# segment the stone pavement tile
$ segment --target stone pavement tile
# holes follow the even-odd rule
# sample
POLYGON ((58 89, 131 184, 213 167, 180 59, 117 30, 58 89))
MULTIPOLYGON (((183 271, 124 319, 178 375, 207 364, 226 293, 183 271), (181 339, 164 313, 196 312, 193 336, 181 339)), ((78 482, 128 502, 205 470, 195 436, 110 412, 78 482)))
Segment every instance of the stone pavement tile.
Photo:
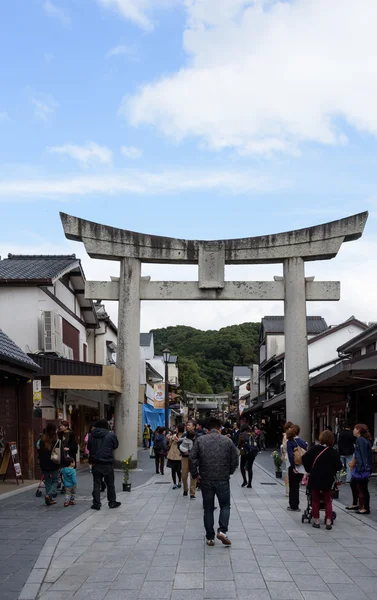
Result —
POLYGON ((198 573, 186 574, 180 573, 175 576, 174 581, 174 590, 181 589, 203 589, 204 585, 203 580, 203 573, 198 573))
POLYGON ((172 586, 172 582, 149 582, 144 583, 139 594, 138 598, 144 598, 150 600, 150 598, 167 599, 171 598, 172 586))
POLYGON ((114 581, 118 574, 119 574, 120 570, 119 568, 100 568, 92 573, 87 579, 87 583, 100 582, 110 582, 114 581))
POLYGON ((45 569, 33 569, 33 570, 30 574, 27 581, 29 583, 38 583, 38 584, 42 583, 45 577, 47 570, 45 569))
POLYGON ((353 580, 361 589, 362 590, 368 594, 374 593, 376 598, 377 598, 377 577, 375 576, 373 577, 353 577, 353 580))
POLYGON ((134 590, 109 590, 104 597, 104 600, 135 600, 137 597, 138 592, 134 590))
POLYGON ((266 589, 266 584, 262 576, 258 574, 252 573, 235 573, 234 578, 235 576, 235 582, 237 590, 248 589, 266 589))
POLYGON ((271 596, 268 590, 267 589, 263 590, 259 589, 255 590, 251 589, 249 590, 238 590, 238 599, 241 600, 271 600, 271 596))
POLYGON ((127 564, 121 569, 119 574, 121 575, 126 574, 140 574, 147 573, 151 566, 151 561, 136 561, 130 560, 132 561, 127 561, 127 564))
POLYGON ((308 591, 303 591, 302 594, 304 598, 304 600, 319 600, 320 597, 320 600, 337 600, 335 596, 330 592, 321 592, 319 597, 318 592, 308 591))
POLYGON ((368 595, 361 591, 359 587, 355 584, 350 585, 346 584, 328 584, 331 590, 338 600, 369 600, 368 595))
POLYGON ((209 580, 216 581, 222 581, 233 580, 233 573, 232 569, 230 565, 224 565, 220 566, 207 566, 205 569, 205 579, 211 581, 209 580))
POLYGON ((291 575, 315 575, 318 573, 317 572, 312 565, 308 562, 304 563, 305 562, 291 562, 289 563, 285 563, 285 565, 291 575))
MULTIPOLYGON (((151 567, 148 572, 145 579, 147 581, 169 581, 169 582, 173 581, 176 572, 176 568, 174 567, 163 567, 165 568, 157 567, 151 567)), ((196 573, 198 571, 192 571, 196 573)))
POLYGON ((319 575, 294 575, 293 577, 296 584, 300 591, 316 591, 320 592, 329 590, 328 586, 325 583, 319 575))
POLYGON ((171 597, 171 600, 203 600, 204 598, 204 590, 173 590, 171 597))
POLYGON ((51 591, 51 589, 49 589, 42 595, 37 597, 41 600, 70 600, 72 597, 74 593, 73 591, 51 591))
POLYGON ((51 587, 51 591, 66 591, 64 590, 76 592, 86 580, 87 576, 85 573, 82 577, 77 576, 73 577, 68 574, 65 574, 58 579, 51 587))
POLYGON ((289 551, 279 550, 279 555, 283 562, 306 562, 309 560, 308 559, 299 549, 295 551, 289 551))
POLYGON ((229 550, 224 548, 219 551, 206 555, 205 560, 205 566, 214 566, 229 565, 230 563, 230 554, 229 550))
POLYGON ((257 546, 257 547, 252 544, 252 547, 255 553, 256 557, 261 556, 279 556, 279 551, 272 545, 266 546, 268 545, 262 546, 257 546))
POLYGON ((222 599, 231 600, 237 598, 237 594, 235 584, 232 580, 227 582, 223 581, 222 582, 206 581, 205 585, 204 594, 204 599, 215 599, 217 600, 222 599))
POLYGON ((294 583, 290 582, 267 582, 267 588, 270 593, 272 600, 302 600, 302 594, 294 583))
POLYGON ((368 577, 373 576, 373 574, 366 566, 361 564, 362 563, 356 564, 345 564, 339 563, 339 567, 351 578, 356 577, 368 577))
POLYGON ((339 560, 345 562, 354 562, 355 558, 352 554, 344 550, 336 550, 329 548, 331 549, 326 549, 326 554, 331 558, 335 560, 339 560))
POLYGON ((261 567, 262 577, 267 581, 278 581, 283 582, 292 581, 292 577, 286 568, 278 568, 274 566, 270 567, 261 567))
POLYGON ((34 600, 37 596, 39 589, 39 584, 26 584, 23 588, 19 596, 19 600, 34 600))
POLYGON ((371 551, 367 548, 363 547, 361 548, 350 548, 349 551, 354 557, 359 558, 367 558, 371 556, 371 551))
POLYGON ((325 583, 330 584, 342 583, 345 584, 352 584, 353 582, 347 575, 346 573, 340 570, 334 570, 318 569, 317 571, 318 573, 325 583))
POLYGON ((267 556, 261 555, 263 556, 256 556, 256 562, 257 562, 259 566, 271 566, 273 565, 279 567, 283 567, 285 566, 280 556, 267 556))
POLYGON ((204 568, 203 561, 191 560, 180 560, 177 565, 176 569, 177 573, 200 573, 204 572, 204 568))
MULTIPOLYGON (((165 555, 157 556, 152 560, 151 565, 151 566, 155 567, 159 567, 163 568, 171 566, 176 566, 180 557, 179 558, 178 554, 174 556, 173 555, 163 556, 165 555)), ((192 557, 192 553, 190 556, 192 557)))
POLYGON ((110 587, 111 590, 140 590, 145 579, 145 574, 125 574, 117 577, 112 583, 110 587))
POLYGON ((72 600, 103 600, 106 595, 108 591, 108 586, 99 588, 91 589, 89 590, 83 586, 72 596, 72 600))
POLYGON ((327 557, 321 556, 323 557, 308 557, 308 560, 313 567, 317 569, 339 569, 338 565, 334 561, 327 557))
POLYGON ((377 570, 377 558, 359 558, 360 562, 369 569, 373 571, 373 570, 377 570))
POLYGON ((55 568, 49 568, 46 574, 45 581, 47 583, 55 583, 59 578, 65 571, 64 567, 59 569, 55 568))

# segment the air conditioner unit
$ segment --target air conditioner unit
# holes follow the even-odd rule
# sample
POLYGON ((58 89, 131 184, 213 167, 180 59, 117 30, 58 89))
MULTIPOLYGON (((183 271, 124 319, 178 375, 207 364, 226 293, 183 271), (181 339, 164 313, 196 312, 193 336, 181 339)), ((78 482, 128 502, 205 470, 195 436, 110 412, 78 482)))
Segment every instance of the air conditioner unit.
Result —
POLYGON ((63 349, 62 354, 64 358, 71 360, 73 360, 73 349, 65 344, 63 344, 62 347, 63 349))
POLYGON ((54 311, 43 311, 42 316, 42 343, 44 352, 49 353, 55 353, 61 356, 63 355, 62 330, 62 319, 60 315, 54 311))

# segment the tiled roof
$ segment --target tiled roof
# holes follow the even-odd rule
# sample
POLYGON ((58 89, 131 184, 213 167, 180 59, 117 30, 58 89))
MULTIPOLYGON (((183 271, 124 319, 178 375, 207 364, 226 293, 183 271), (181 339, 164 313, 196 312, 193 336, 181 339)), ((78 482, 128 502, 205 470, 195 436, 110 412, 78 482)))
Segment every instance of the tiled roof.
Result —
POLYGON ((29 370, 35 371, 39 371, 39 366, 10 339, 0 328, 0 360, 4 360, 6 362, 16 363, 24 367, 28 367, 29 370))
MULTIPOLYGON (((262 319, 262 327, 265 333, 284 333, 284 316, 267 316, 262 319)), ((321 333, 329 328, 326 322, 323 317, 317 316, 307 316, 307 333, 312 335, 321 333)))
POLYGON ((9 254, 7 259, 0 260, 0 280, 26 280, 30 281, 37 280, 49 280, 57 278, 78 261, 75 255, 15 255, 9 254))
POLYGON ((140 346, 144 347, 148 347, 150 346, 153 335, 152 333, 140 333, 140 346))

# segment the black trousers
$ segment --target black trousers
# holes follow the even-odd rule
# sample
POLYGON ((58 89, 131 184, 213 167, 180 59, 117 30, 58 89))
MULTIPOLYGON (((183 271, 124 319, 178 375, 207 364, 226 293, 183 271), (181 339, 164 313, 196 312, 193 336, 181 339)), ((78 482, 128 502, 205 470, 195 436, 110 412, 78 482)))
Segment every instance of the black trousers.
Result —
POLYGON ((288 471, 289 483, 289 504, 292 509, 297 510, 299 507, 299 493, 300 485, 303 474, 297 474, 293 472, 293 468, 290 466, 288 471))
POLYGON ((206 532, 206 539, 211 540, 215 539, 214 520, 214 504, 215 496, 217 496, 220 508, 218 532, 227 533, 230 515, 230 487, 229 480, 217 481, 205 481, 201 480, 201 486, 204 514, 204 524, 206 532))
POLYGON ((155 453, 155 460, 156 470, 156 474, 159 474, 161 471, 161 474, 164 474, 165 459, 165 455, 164 454, 160 454, 156 452, 155 453))
POLYGON ((244 454, 246 455, 241 455, 240 466, 241 472, 244 482, 246 482, 250 485, 252 484, 253 474, 253 464, 255 460, 256 454, 244 454), (247 482, 246 473, 248 474, 248 480, 247 482))
POLYGON ((100 496, 102 480, 104 480, 107 487, 107 495, 108 503, 111 504, 116 501, 115 483, 114 474, 114 468, 113 464, 100 464, 98 463, 93 465, 92 469, 93 481, 93 505, 100 507, 101 505, 101 500, 100 496))
POLYGON ((364 509, 370 511, 370 496, 368 488, 369 479, 358 480, 352 477, 351 482, 351 487, 353 498, 353 505, 359 505, 359 508, 364 509))

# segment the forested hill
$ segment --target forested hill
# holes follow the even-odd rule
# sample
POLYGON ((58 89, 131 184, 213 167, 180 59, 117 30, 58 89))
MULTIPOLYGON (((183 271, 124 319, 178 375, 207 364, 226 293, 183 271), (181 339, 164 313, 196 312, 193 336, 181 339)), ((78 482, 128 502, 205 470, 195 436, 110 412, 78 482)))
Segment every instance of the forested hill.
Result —
POLYGON ((235 365, 247 366, 258 360, 258 343, 260 323, 245 323, 240 325, 235 325, 216 330, 203 331, 191 327, 180 325, 172 327, 150 330, 154 334, 155 354, 162 354, 163 348, 168 347, 173 354, 177 354, 179 358, 180 383, 182 390, 200 393, 218 393, 232 390, 232 370, 235 365))

